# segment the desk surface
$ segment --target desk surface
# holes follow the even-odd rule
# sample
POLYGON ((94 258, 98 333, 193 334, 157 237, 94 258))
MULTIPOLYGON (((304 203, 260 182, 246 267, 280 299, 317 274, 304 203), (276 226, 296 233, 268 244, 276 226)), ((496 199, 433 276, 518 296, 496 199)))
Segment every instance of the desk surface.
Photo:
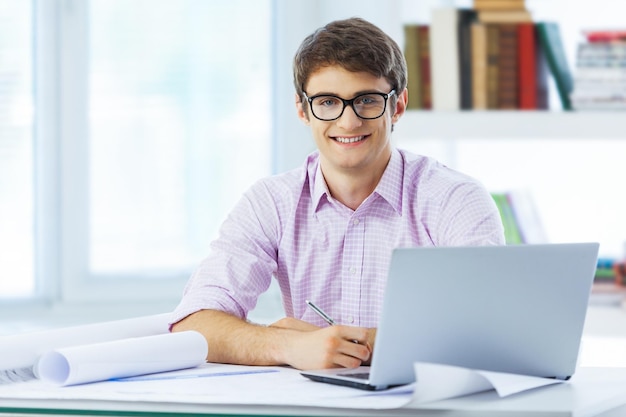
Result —
POLYGON ((209 415, 376 416, 420 416, 455 417, 536 416, 547 417, 626 416, 626 338, 588 337, 583 338, 580 367, 570 381, 501 398, 493 391, 447 400, 423 404, 415 404, 410 393, 377 395, 353 389, 316 383, 301 377, 297 371, 288 369, 286 378, 278 377, 278 372, 256 375, 257 380, 244 380, 208 378, 187 381, 187 385, 163 380, 161 387, 151 386, 148 394, 135 387, 121 385, 111 388, 112 381, 75 387, 50 389, 41 386, 41 381, 0 385, 0 415, 24 416, 40 415, 161 416, 170 416, 174 414, 209 415))
MULTIPOLYGON (((204 403, 196 398, 196 402, 158 401, 135 401, 132 393, 126 397, 118 395, 113 400, 104 400, 92 390, 93 394, 75 398, 64 388, 59 388, 58 395, 65 398, 50 398, 28 389, 22 389, 19 398, 12 398, 5 387, 0 386, 0 413, 7 415, 89 415, 112 416, 122 415, 131 416, 164 416, 180 413, 195 415, 241 415, 346 416, 443 416, 449 417, 486 416, 509 416, 574 417, 626 415, 626 368, 579 368, 570 382, 537 389, 500 399, 494 390, 464 397, 419 405, 412 404, 410 395, 404 399, 398 397, 397 404, 410 403, 400 408, 374 409, 381 401, 389 399, 365 394, 359 398, 363 408, 346 408, 342 406, 320 406, 289 404, 278 405, 253 403, 243 404, 250 391, 242 391, 242 404, 220 404, 218 399, 211 399, 208 392, 204 403)), ((293 380, 298 384, 314 383, 303 379, 293 380)), ((29 383, 24 383, 23 388, 27 388, 29 383)))

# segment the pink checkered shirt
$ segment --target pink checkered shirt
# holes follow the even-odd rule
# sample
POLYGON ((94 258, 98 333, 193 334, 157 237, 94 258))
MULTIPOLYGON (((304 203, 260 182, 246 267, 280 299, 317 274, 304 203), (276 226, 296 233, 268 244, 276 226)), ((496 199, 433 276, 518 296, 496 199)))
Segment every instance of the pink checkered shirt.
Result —
POLYGON ((281 292, 286 315, 318 325, 326 325, 305 303, 306 298, 313 301, 340 324, 375 328, 378 323, 392 249, 398 247, 421 246, 492 245, 504 244, 503 228, 497 208, 489 194, 480 183, 429 158, 394 149, 386 171, 374 192, 354 212, 331 197, 320 170, 318 152, 311 154, 302 168, 261 180, 248 190, 222 225, 219 237, 210 245, 210 253, 201 263, 188 282, 182 300, 170 318, 173 323, 200 309, 219 309, 243 318, 255 307, 257 297, 269 287, 272 277, 277 279, 281 292))

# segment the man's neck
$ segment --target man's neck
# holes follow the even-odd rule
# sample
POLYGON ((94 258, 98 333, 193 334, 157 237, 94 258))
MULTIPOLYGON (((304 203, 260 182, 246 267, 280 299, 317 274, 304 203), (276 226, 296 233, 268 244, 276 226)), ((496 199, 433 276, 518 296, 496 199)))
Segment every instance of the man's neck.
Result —
POLYGON ((387 166, 389 159, 383 164, 366 170, 362 169, 325 170, 323 163, 321 168, 324 178, 332 197, 353 210, 356 210, 363 202, 366 198, 370 196, 377 186, 387 166))

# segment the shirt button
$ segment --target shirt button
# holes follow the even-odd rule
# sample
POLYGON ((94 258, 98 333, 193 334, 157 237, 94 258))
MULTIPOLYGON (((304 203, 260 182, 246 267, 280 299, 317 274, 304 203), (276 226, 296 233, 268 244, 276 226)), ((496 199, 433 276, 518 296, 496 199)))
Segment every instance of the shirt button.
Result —
POLYGON ((354 323, 354 317, 351 316, 349 317, 348 318, 349 323, 354 323))
POLYGON ((351 267, 350 269, 350 273, 354 275, 356 273, 356 269, 355 267, 351 267))
POLYGON ((360 221, 358 220, 360 219, 354 219, 353 222, 354 225, 358 225, 360 221))

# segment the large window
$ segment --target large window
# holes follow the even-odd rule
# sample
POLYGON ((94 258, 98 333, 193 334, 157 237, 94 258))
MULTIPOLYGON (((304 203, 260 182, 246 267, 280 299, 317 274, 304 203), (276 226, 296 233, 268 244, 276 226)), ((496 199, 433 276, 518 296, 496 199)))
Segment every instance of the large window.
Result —
POLYGON ((0 272, 0 298, 38 298, 87 302, 100 299, 177 299, 189 274, 207 252, 208 245, 230 208, 253 181, 271 173, 271 12, 271 0, 241 0, 222 2, 199 0, 40 0, 28 1, 0 0, 0 272))
POLYGON ((88 76, 89 175, 89 271, 100 276, 182 273, 185 277, 206 253, 207 245, 230 207, 252 180, 270 172, 270 84, 269 63, 270 21, 268 2, 239 0, 226 2, 133 0, 91 0, 89 10, 88 76))
POLYGON ((0 272, 0 298, 31 296, 34 292, 35 282, 33 269, 34 249, 34 225, 33 221, 34 191, 33 134, 34 130, 33 101, 33 37, 32 8, 29 1, 0 0, 0 272))

